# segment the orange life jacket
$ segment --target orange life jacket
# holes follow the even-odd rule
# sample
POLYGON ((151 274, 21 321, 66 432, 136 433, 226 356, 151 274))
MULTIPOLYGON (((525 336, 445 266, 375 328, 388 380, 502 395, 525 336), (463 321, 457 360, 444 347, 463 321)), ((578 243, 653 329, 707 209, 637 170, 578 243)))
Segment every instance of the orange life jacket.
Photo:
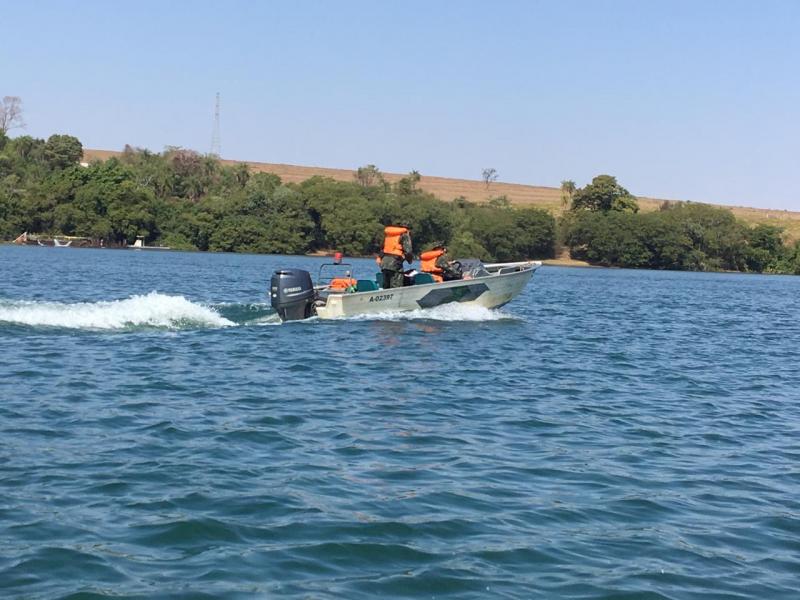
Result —
POLYGON ((442 249, 435 249, 424 252, 420 255, 421 263, 421 270, 432 275, 435 281, 439 282, 443 282, 443 270, 435 264, 437 259, 446 252, 442 249))
POLYGON ((357 280, 352 278, 333 278, 330 283, 330 290, 343 291, 351 287, 357 286, 357 280))
POLYGON ((388 226, 384 230, 384 236, 383 254, 396 255, 394 256, 405 257, 401 241, 401 236, 409 231, 406 227, 388 226))

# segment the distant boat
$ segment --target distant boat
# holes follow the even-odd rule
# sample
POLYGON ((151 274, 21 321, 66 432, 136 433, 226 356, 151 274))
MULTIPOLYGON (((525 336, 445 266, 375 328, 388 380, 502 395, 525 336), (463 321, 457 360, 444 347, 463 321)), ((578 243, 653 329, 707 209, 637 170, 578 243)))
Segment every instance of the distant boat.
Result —
POLYGON ((59 241, 57 238, 52 239, 54 243, 54 247, 68 247, 72 244, 72 240, 70 240, 64 243, 59 241))
POLYGON ((160 246, 145 246, 143 236, 138 236, 134 244, 126 246, 130 249, 141 250, 170 250, 170 247, 160 246))
POLYGON ((13 243, 18 244, 25 244, 28 242, 28 238, 27 231, 25 231, 19 236, 15 239, 13 243))

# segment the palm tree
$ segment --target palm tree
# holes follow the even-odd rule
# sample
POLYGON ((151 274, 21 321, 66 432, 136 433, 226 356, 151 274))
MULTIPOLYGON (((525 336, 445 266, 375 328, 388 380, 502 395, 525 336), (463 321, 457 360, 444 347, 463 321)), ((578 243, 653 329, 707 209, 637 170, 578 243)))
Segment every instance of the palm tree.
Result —
POLYGON ((243 188, 247 183, 250 177, 250 172, 248 163, 239 163, 233 167, 233 174, 235 179, 239 186, 243 188))
POLYGON ((561 182, 561 190, 562 208, 565 209, 570 205, 573 197, 577 189, 574 181, 569 180, 565 180, 561 182))

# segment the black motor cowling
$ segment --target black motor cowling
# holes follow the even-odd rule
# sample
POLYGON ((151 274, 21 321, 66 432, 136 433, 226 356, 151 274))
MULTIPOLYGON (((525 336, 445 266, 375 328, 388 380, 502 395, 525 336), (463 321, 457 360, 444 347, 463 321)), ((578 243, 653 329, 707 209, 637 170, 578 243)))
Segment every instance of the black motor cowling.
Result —
POLYGON ((304 319, 312 316, 315 297, 315 292, 310 273, 304 270, 296 269, 283 269, 274 272, 271 278, 271 291, 270 296, 272 306, 283 321, 304 319))

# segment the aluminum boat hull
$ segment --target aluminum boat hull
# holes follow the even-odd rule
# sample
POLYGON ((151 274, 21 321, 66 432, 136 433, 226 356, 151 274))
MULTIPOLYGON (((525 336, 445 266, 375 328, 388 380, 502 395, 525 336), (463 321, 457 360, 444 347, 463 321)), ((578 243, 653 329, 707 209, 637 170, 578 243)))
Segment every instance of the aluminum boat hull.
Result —
POLYGON ((490 308, 496 308, 504 305, 520 294, 542 262, 536 261, 514 263, 498 263, 484 265, 491 274, 475 278, 438 283, 424 284, 388 289, 350 293, 329 293, 324 306, 317 306, 316 313, 321 319, 330 319, 385 312, 418 310, 455 302, 467 305, 475 305, 490 308))

